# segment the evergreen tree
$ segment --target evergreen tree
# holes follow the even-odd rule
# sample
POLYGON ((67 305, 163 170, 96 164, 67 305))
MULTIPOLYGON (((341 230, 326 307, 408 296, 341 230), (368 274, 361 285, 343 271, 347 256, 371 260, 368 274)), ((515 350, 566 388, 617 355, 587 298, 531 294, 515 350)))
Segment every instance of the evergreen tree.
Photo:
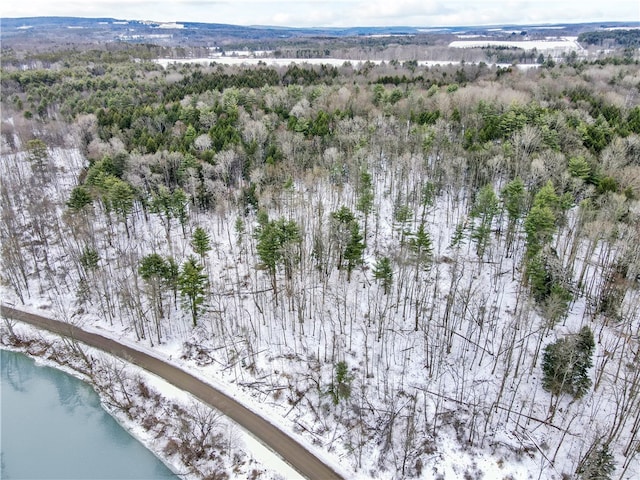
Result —
POLYGON ((351 385, 353 378, 348 371, 348 364, 344 361, 340 361, 335 366, 334 378, 329 390, 329 392, 332 397, 334 404, 338 404, 341 399, 348 399, 351 394, 351 385))
POLYGON ((360 232, 360 228, 358 222, 354 220, 350 224, 350 236, 344 252, 344 258, 346 262, 347 274, 347 281, 350 282, 352 272, 354 268, 362 263, 362 257, 365 249, 365 245, 363 236, 360 232))
POLYGON ((159 282, 166 277, 167 269, 167 263, 159 254, 153 253, 142 258, 140 266, 138 270, 142 278, 146 281, 156 280, 159 282))
POLYGON ((559 210, 560 204, 560 198, 557 194, 554 185, 550 179, 536 194, 533 201, 533 206, 546 206, 550 208, 555 212, 559 210))
POLYGON ((196 130, 192 125, 189 125, 186 130, 183 137, 183 144, 186 149, 188 149, 193 143, 197 135, 197 131, 196 130))
POLYGON ((189 218, 187 206, 188 206, 188 198, 185 192, 181 188, 176 188, 173 192, 171 198, 171 208, 173 216, 178 219, 179 223, 180 223, 183 235, 185 235, 186 226, 189 218))
POLYGON ((183 189, 177 188, 171 193, 165 186, 161 185, 156 193, 153 194, 150 205, 152 213, 160 213, 167 232, 167 238, 169 236, 171 221, 174 218, 179 220, 183 234, 185 233, 186 224, 188 219, 188 210, 187 212, 188 199, 183 189))
POLYGON ((410 238, 409 243, 410 248, 413 254, 416 265, 415 277, 417 281, 421 266, 427 262, 431 257, 433 253, 433 245, 428 231, 426 231, 424 222, 419 225, 419 227, 415 234, 410 238))
POLYGON ((555 213, 559 205, 559 198, 556 194, 552 184, 549 182, 540 189, 534 198, 533 205, 524 222, 524 230, 526 235, 525 274, 525 279, 530 282, 536 300, 540 302, 547 298, 551 290, 552 278, 548 270, 544 255, 545 249, 551 241, 555 231, 557 218, 555 213))
POLYGON ((478 223, 472 226, 471 238, 476 242, 476 252, 478 256, 482 258, 489 243, 492 223, 495 216, 498 212, 498 199, 491 185, 485 185, 480 191, 473 207, 470 213, 470 217, 478 223))
POLYGON ((198 263, 196 257, 190 256, 182 266, 178 279, 178 284, 183 301, 185 307, 192 316, 193 326, 197 326, 197 321, 198 317, 204 308, 205 294, 208 282, 207 276, 203 273, 204 267, 198 263))
POLYGON ((378 259, 374 267, 373 273, 376 280, 380 281, 383 287, 384 293, 388 294, 390 289, 393 282, 393 273, 390 259, 387 257, 383 257, 378 259))
POLYGON ((587 374, 592 365, 592 355, 595 344, 592 332, 586 325, 578 334, 563 338, 549 345, 545 349, 543 359, 543 387, 556 396, 566 392, 576 398, 580 398, 587 392, 591 385, 591 380, 587 374))
POLYGON ((465 243, 465 238, 466 220, 457 224, 454 231, 449 248, 454 248, 458 249, 462 245, 465 243))
POLYGON ((358 192, 359 196, 356 207, 364 216, 364 237, 366 238, 368 231, 368 217, 373 206, 374 198, 374 193, 372 185, 372 176, 367 170, 363 170, 360 176, 360 180, 358 192))
POLYGON ((205 256, 211 249, 210 236, 203 228, 198 226, 194 231, 191 241, 191 245, 195 253, 199 255, 201 259, 202 263, 204 263, 205 256))
POLYGON ((413 212, 411 208, 408 205, 401 203, 401 199, 398 199, 395 204, 393 214, 394 220, 398 225, 397 229, 400 233, 400 241, 403 246, 407 235, 411 234, 405 226, 412 220, 413 212))
POLYGON ((83 186, 76 186, 71 192, 69 200, 66 204, 68 208, 75 212, 79 212, 85 208, 88 205, 92 204, 93 200, 88 190, 83 186))
POLYGON ((608 443, 600 447, 595 443, 589 450, 578 466, 576 473, 581 480, 610 480, 612 474, 615 470, 615 462, 613 456, 610 452, 608 443))
POLYGON ((518 177, 506 184, 501 193, 501 198, 506 211, 508 220, 506 236, 506 242, 507 254, 511 250, 515 237, 517 223, 522 216, 525 208, 526 192, 524 186, 524 182, 518 177))
POLYGON ((337 267, 339 270, 343 268, 344 264, 346 247, 351 237, 351 227, 353 222, 355 222, 355 216, 345 205, 336 211, 332 212, 330 216, 331 230, 331 238, 337 252, 337 267))
POLYGON ((128 183, 113 176, 107 176, 104 181, 104 187, 106 191, 104 197, 105 206, 108 211, 114 211, 124 224, 127 232, 127 236, 129 236, 129 231, 127 219, 133 209, 134 201, 134 193, 133 189, 128 183))
POLYGON ((44 181, 46 180, 46 166, 48 158, 48 153, 47 146, 41 139, 32 139, 27 142, 26 147, 28 158, 30 162, 33 173, 37 176, 39 180, 44 181))
POLYGON ((264 217, 259 220, 260 224, 256 231, 257 244, 256 249, 262 263, 268 271, 270 275, 276 301, 278 292, 277 285, 277 269, 280 265, 284 267, 286 279, 291 279, 293 274, 293 268, 299 260, 299 254, 298 249, 301 238, 299 228, 295 221, 288 221, 283 218, 269 222, 268 217, 264 217))
POLYGON ((80 258, 80 262, 81 266, 86 270, 84 271, 90 271, 95 270, 98 266, 99 260, 100 258, 98 252, 94 249, 90 247, 86 246, 83 250, 80 258))
POLYGON ((421 223, 424 223, 427 211, 427 209, 433 206, 436 192, 436 186, 431 182, 427 182, 423 187, 421 193, 421 204, 422 208, 421 219, 421 223))
POLYGON ((243 238, 246 232, 246 227, 244 222, 241 216, 237 217, 234 225, 234 229, 236 234, 236 241, 237 245, 242 245, 243 241, 243 238))
POLYGON ((161 214, 161 218, 165 224, 165 225, 168 230, 168 224, 172 218, 171 203, 171 194, 168 188, 163 185, 160 185, 157 192, 152 194, 150 205, 150 211, 153 213, 161 214))
POLYGON ((547 244, 551 241, 555 228, 556 217, 551 207, 544 205, 534 205, 527 216, 524 223, 524 229, 526 234, 527 248, 527 258, 535 257, 543 248, 547 244))
POLYGON ((154 317, 158 342, 161 342, 160 326, 161 320, 164 316, 164 311, 162 299, 162 286, 166 281, 168 274, 168 264, 159 254, 153 253, 142 258, 138 271, 140 275, 148 286, 148 294, 153 307, 154 317))
POLYGON ((179 285, 178 280, 179 282, 180 269, 178 264, 172 256, 166 257, 166 266, 165 275, 164 279, 166 286, 172 290, 174 299, 174 303, 177 307, 177 297, 179 285))
POLYGON ((578 178, 584 181, 588 180, 591 174, 591 168, 589 164, 583 156, 579 156, 570 158, 568 164, 568 170, 572 177, 578 178))

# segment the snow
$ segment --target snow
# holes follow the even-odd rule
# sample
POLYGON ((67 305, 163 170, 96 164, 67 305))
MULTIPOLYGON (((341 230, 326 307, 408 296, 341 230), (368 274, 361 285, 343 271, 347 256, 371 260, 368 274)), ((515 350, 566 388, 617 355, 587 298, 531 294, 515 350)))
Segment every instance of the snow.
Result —
MULTIPOLYGON (((395 294, 384 295, 369 273, 376 256, 398 254, 400 227, 393 218, 395 193, 413 190, 423 179, 409 175, 402 184, 382 158, 371 162, 377 192, 374 218, 370 218, 370 242, 365 267, 354 272, 351 283, 335 270, 325 277, 318 273, 283 281, 280 304, 274 304, 267 274, 254 268, 258 260, 251 254, 254 223, 250 216, 242 246, 236 239, 233 214, 206 215, 194 212, 191 227, 202 224, 211 235, 214 247, 206 264, 213 282, 209 311, 193 330, 188 317, 173 305, 159 346, 151 336, 139 341, 122 307, 114 310, 110 320, 100 301, 118 299, 120 285, 127 285, 137 265, 127 265, 127 254, 137 259, 151 251, 173 252, 181 262, 191 250, 175 221, 169 236, 157 215, 133 214, 134 241, 127 239, 121 224, 109 225, 97 214, 95 225, 103 265, 109 268, 116 281, 94 287, 103 296, 78 307, 74 289, 79 274, 68 263, 70 247, 51 243, 49 256, 58 276, 53 279, 32 275, 25 304, 33 311, 71 321, 171 362, 226 392, 294 436, 348 478, 398 479, 396 466, 412 427, 424 440, 421 471, 426 478, 463 478, 466 474, 488 478, 557 478, 574 468, 592 437, 615 417, 614 386, 604 385, 601 392, 578 401, 562 398, 553 423, 549 420, 548 395, 540 386, 540 369, 534 360, 522 361, 520 376, 512 376, 515 360, 504 349, 512 338, 514 356, 533 359, 537 349, 588 323, 602 332, 595 358, 604 358, 606 345, 618 335, 633 334, 638 318, 626 326, 597 325, 583 296, 574 301, 566 321, 545 335, 542 318, 517 281, 518 259, 505 257, 502 244, 494 238, 484 261, 479 261, 470 241, 457 250, 448 247, 457 223, 469 209, 464 192, 444 191, 426 214, 435 257, 431 270, 416 282, 408 269, 400 280, 420 292, 419 331, 413 329, 414 307, 395 294), (333 404, 326 393, 336 361, 346 361, 353 379, 352 393, 360 405, 333 404), (195 356, 183 359, 186 341, 204 348, 204 360, 195 356), (570 432, 560 448, 554 435, 556 424, 570 432), (556 457, 553 467, 539 452, 556 457), (491 421, 483 426, 483 415, 492 414, 491 421), (496 409, 484 402, 496 398, 496 409), (111 245, 101 238, 109 233, 111 245)), ((288 214, 308 232, 327 219, 309 214, 321 201, 329 212, 343 204, 353 207, 354 190, 316 178, 313 182, 296 184, 291 192, 269 205, 274 216, 288 214), (307 212, 292 207, 300 204, 312 206, 307 212)), ((76 149, 49 152, 61 175, 47 189, 61 211, 84 160, 76 149)), ((601 266, 587 258, 587 248, 581 247, 579 266, 587 265, 586 284, 602 279, 601 266)), ((286 476, 291 473, 272 455, 254 451, 254 455, 286 476)), ((2 301, 20 305, 17 295, 3 284, 2 301)), ((166 386, 159 386, 163 393, 185 402, 188 398, 166 386)), ((638 478, 640 467, 635 459, 625 478, 638 478)), ((1 162, 5 170, 21 163, 21 155, 1 162)), ((423 159, 400 158, 408 170, 423 159)), ((18 192, 16 201, 26 205, 28 192, 18 192)), ((405 227, 416 229, 418 211, 405 227)), ((570 226, 578 213, 575 208, 569 215, 570 226)))
POLYGON ((505 40, 460 40, 451 42, 448 47, 457 48, 472 48, 495 47, 503 47, 518 48, 526 50, 533 50, 534 48, 539 51, 569 51, 574 50, 579 52, 583 50, 577 41, 577 37, 564 37, 560 39, 532 40, 513 41, 505 40))
MULTIPOLYGON (((305 59, 287 58, 251 57, 239 56, 237 57, 229 56, 208 58, 188 58, 180 59, 166 58, 156 59, 155 61, 166 69, 169 65, 194 64, 208 65, 214 63, 232 66, 247 66, 266 65, 274 67, 286 67, 293 64, 322 65, 326 65, 334 67, 340 67, 346 64, 350 64, 357 69, 361 68, 368 63, 379 65, 389 63, 382 60, 363 60, 328 58, 311 58, 305 59)), ((446 60, 417 60, 418 66, 427 67, 433 67, 443 65, 457 65, 461 62, 446 60)), ((517 64, 516 67, 525 69, 538 67, 538 65, 530 64, 517 64)), ((511 64, 497 64, 498 67, 507 67, 512 66, 511 64)))
POLYGON ((244 429, 239 429, 242 435, 242 439, 243 443, 246 447, 259 462, 267 468, 271 469, 279 473, 284 478, 290 480, 302 480, 306 477, 302 476, 280 457, 271 450, 267 448, 257 439, 244 429))
MULTIPOLYGON (((255 463, 261 467, 263 478, 276 480, 283 479, 295 480, 304 478, 278 455, 264 445, 247 431, 235 423, 229 422, 226 427, 228 435, 232 436, 238 448, 251 457, 251 463, 255 463)), ((153 453, 175 473, 185 480, 194 480, 200 477, 190 474, 185 474, 186 468, 175 456, 169 458, 160 451, 154 434, 146 430, 140 425, 119 412, 103 404, 103 408, 113 416, 123 428, 153 453)), ((187 409, 198 400, 190 394, 176 387, 159 377, 129 363, 126 369, 127 374, 136 377, 140 377, 151 390, 157 392, 163 396, 165 402, 177 403, 187 409)), ((13 328, 23 338, 42 339, 53 345, 60 340, 58 336, 25 324, 20 323, 13 328)), ((90 383, 90 379, 83 375, 73 368, 41 356, 35 355, 36 364, 47 366, 61 370, 68 374, 90 383)), ((84 347, 85 353, 96 359, 112 359, 108 362, 120 361, 101 351, 91 347, 84 347)), ((44 313, 36 309, 23 308, 24 310, 37 314, 44 313)), ((1 348, 8 348, 25 353, 24 349, 9 347, 3 344, 1 348)), ((153 350, 146 353, 153 354, 153 350)))

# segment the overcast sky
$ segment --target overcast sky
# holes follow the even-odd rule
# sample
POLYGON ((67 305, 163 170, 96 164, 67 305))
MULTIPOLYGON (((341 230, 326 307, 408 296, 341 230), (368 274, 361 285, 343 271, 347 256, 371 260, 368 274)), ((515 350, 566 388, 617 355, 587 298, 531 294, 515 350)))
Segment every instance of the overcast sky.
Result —
POLYGON ((4 0, 0 9, 1 17, 57 16, 108 17, 112 18, 163 21, 189 21, 246 25, 266 25, 299 27, 316 26, 425 26, 487 25, 508 23, 521 24, 567 22, 640 21, 640 0, 540 0, 534 1, 512 0, 283 0, 178 0, 171 1, 151 0, 4 0))

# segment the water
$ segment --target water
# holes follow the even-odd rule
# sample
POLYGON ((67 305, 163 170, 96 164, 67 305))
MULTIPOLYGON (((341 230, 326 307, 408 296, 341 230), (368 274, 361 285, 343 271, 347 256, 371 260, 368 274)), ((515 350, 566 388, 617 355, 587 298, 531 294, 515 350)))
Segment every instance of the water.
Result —
POLYGON ((36 366, 33 360, 22 354, 1 350, 1 414, 0 419, 1 479, 152 479, 177 478, 174 474, 148 450, 120 426, 101 406, 97 395, 88 384, 54 368, 36 366))

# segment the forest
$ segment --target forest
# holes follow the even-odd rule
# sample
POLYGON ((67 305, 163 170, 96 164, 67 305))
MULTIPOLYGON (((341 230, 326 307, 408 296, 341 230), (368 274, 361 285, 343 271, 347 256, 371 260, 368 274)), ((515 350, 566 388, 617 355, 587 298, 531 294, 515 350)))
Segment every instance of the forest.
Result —
POLYGON ((614 29, 612 30, 585 32, 579 35, 578 40, 582 43, 590 45, 602 45, 606 43, 611 43, 626 47, 637 47, 640 43, 640 33, 636 30, 614 29))
POLYGON ((43 308, 66 321, 101 326, 155 349, 175 348, 184 365, 202 368, 273 409, 282 420, 358 478, 532 478, 627 479, 640 475, 640 67, 626 51, 625 56, 551 61, 531 69, 501 68, 481 62, 422 67, 411 61, 312 66, 299 63, 287 67, 180 64, 161 67, 137 45, 129 51, 68 51, 30 59, 2 53, 2 222, 2 301, 43 308))

